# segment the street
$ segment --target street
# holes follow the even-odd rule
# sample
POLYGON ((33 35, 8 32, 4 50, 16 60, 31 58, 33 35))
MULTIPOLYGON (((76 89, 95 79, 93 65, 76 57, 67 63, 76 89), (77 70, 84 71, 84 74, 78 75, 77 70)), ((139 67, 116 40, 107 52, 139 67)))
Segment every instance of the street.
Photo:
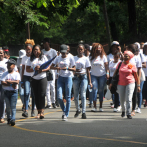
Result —
MULTIPOLYGON (((93 147, 97 146, 102 147, 123 147, 125 146, 130 147, 147 146, 147 109, 142 108, 142 113, 134 116, 132 120, 126 118, 121 118, 121 112, 113 112, 113 110, 110 106, 111 101, 105 100, 103 106, 104 112, 91 112, 91 108, 87 106, 87 110, 86 114, 88 119, 81 119, 81 113, 78 118, 74 118, 75 110, 74 100, 72 103, 70 113, 67 121, 62 121, 61 116, 62 116, 62 112, 60 108, 52 109, 45 109, 45 118, 42 120, 29 117, 27 119, 22 117, 21 106, 17 106, 16 120, 16 124, 13 128, 5 123, 0 125, 0 147, 4 146, 7 147, 14 147, 12 146, 19 147, 38 147, 42 146, 47 147, 45 146, 55 147, 53 146, 62 147, 93 147)), ((29 115, 32 113, 29 109, 29 115)), ((37 111, 34 112, 37 113, 37 111)))

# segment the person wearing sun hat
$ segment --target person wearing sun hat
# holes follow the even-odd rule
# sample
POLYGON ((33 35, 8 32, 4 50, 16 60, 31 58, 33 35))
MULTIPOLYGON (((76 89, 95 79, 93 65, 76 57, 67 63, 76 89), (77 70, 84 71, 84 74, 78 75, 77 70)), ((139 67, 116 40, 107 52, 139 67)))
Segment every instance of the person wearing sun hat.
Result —
POLYGON ((110 49, 107 55, 108 63, 112 60, 114 60, 114 55, 116 52, 120 52, 120 59, 123 60, 123 53, 121 52, 121 48, 119 42, 117 41, 113 41, 111 44, 111 45, 110 49))
POLYGON ((53 63, 50 69, 59 70, 59 76, 57 80, 57 95, 58 101, 63 112, 62 116, 62 120, 65 121, 67 120, 69 114, 71 102, 71 97, 72 81, 72 75, 71 71, 75 71, 75 62, 73 57, 72 56, 68 56, 67 51, 67 45, 63 44, 60 47, 61 56, 58 56, 53 62, 53 63), (62 93, 65 88, 66 107, 64 104, 62 97, 63 93, 62 93))
MULTIPOLYGON (((122 113, 121 116, 124 117, 125 117, 125 109, 126 111, 127 117, 128 119, 132 119, 131 112, 131 108, 132 98, 135 86, 135 80, 137 83, 138 87, 137 89, 139 93, 140 89, 140 81, 138 77, 137 70, 136 66, 134 64, 130 63, 130 61, 134 56, 134 54, 133 53, 129 51, 125 51, 124 54, 124 60, 121 65, 119 69, 119 78, 118 85, 117 87, 120 98, 121 105, 122 109, 122 113), (125 106, 125 100, 126 102, 126 109, 125 106)), ((113 76, 116 74, 118 67, 120 63, 117 66, 113 76)), ((113 84, 110 84, 110 90, 112 85, 113 84)))

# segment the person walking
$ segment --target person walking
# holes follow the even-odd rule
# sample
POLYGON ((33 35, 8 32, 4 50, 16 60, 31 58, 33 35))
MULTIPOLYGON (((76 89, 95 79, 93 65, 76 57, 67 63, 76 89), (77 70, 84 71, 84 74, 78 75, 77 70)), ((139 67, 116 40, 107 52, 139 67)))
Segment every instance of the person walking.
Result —
MULTIPOLYGON (((113 75, 116 69, 117 65, 121 62, 120 59, 120 53, 118 52, 117 51, 114 55, 114 60, 111 60, 109 63, 109 72, 110 70, 109 77, 110 75, 109 80, 109 85, 111 83, 113 75)), ((121 108, 120 103, 119 94, 117 92, 114 94, 112 94, 112 98, 114 101, 114 107, 113 111, 115 112, 120 111, 121 108)))
POLYGON ((91 88, 92 88, 90 72, 91 65, 90 64, 89 58, 88 58, 83 55, 84 51, 84 45, 80 44, 79 44, 77 49, 78 55, 76 56, 74 56, 74 58, 76 66, 76 71, 73 78, 73 84, 74 96, 74 100, 77 112, 76 110, 76 112, 74 116, 74 117, 78 117, 81 112, 79 104, 79 92, 80 94, 80 95, 82 103, 82 119, 86 119, 86 93, 88 82, 91 88), (87 78, 88 76, 88 80, 87 78))
POLYGON ((21 81, 21 85, 24 89, 24 107, 23 105, 24 112, 22 114, 23 117, 28 117, 28 108, 30 95, 31 93, 32 99, 32 106, 31 117, 34 117, 35 115, 34 109, 35 105, 35 101, 33 92, 31 88, 31 82, 30 84, 31 77, 33 74, 33 72, 27 72, 26 69, 27 64, 30 59, 30 58, 32 51, 33 45, 35 45, 34 40, 30 39, 27 39, 25 43, 26 53, 26 57, 25 55, 22 59, 22 68, 21 81))
POLYGON ((46 71, 47 71, 51 68, 50 67, 49 65, 48 68, 44 69, 40 69, 40 66, 47 61, 48 61, 47 57, 44 55, 43 54, 41 50, 41 46, 39 45, 35 45, 34 47, 33 45, 32 54, 31 52, 30 60, 28 60, 26 67, 26 71, 29 72, 33 72, 38 71, 38 73, 37 75, 33 75, 31 79, 31 87, 33 90, 34 95, 35 99, 35 103, 38 111, 38 115, 35 117, 38 118, 43 119, 44 117, 45 98, 47 84, 46 71))
MULTIPOLYGON (((5 104, 4 99, 2 85, 0 80, 0 122, 0 123, 4 123, 5 121, 4 122, 5 112, 5 104)), ((1 80, 1 78, 3 74, 3 73, 7 71, 7 64, 5 64, 6 62, 4 58, 4 52, 1 48, 0 51, 0 78, 1 80)))
MULTIPOLYGON (((132 102, 132 98, 135 87, 135 80, 137 83, 137 87, 138 93, 140 90, 140 81, 138 77, 137 70, 136 66, 134 64, 130 63, 130 61, 134 56, 134 54, 133 53, 129 51, 125 51, 124 54, 124 60, 121 64, 121 65, 119 69, 119 79, 117 89, 120 97, 120 101, 122 109, 122 112, 121 117, 125 117, 125 110, 126 110, 126 114, 128 119, 132 119, 131 112, 132 102), (126 103, 126 109, 125 107, 125 101, 126 103)), ((117 66, 113 76, 115 76, 116 73, 118 69, 120 62, 117 66)), ((111 83, 109 88, 111 89, 112 84, 111 83)))
POLYGON ((99 111, 101 112, 103 111, 102 107, 104 94, 104 89, 107 79, 109 79, 109 74, 108 63, 106 55, 102 45, 98 43, 93 43, 92 48, 90 59, 91 63, 91 76, 92 86, 93 84, 92 93, 91 91, 89 96, 91 100, 93 98, 94 109, 93 107, 92 111, 97 111, 97 104, 96 106, 97 98, 97 91, 99 94, 99 98, 100 104, 99 111))
MULTIPOLYGON (((46 72, 50 72, 52 75, 52 79, 50 79, 46 78, 48 79, 47 83, 46 96, 47 100, 47 104, 45 108, 53 108, 51 107, 56 108, 55 101, 55 72, 54 70, 50 70, 46 72), (52 107, 51 106, 52 103, 52 107)), ((48 38, 44 38, 43 43, 44 49, 42 51, 47 58, 49 60, 56 56, 57 54, 56 50, 50 47, 50 39, 48 38)))
POLYGON ((7 123, 10 124, 12 125, 10 126, 14 126, 15 124, 16 107, 18 96, 18 86, 20 79, 20 75, 19 73, 14 71, 15 65, 16 65, 16 61, 14 59, 10 59, 5 63, 7 63, 7 67, 8 71, 4 72, 1 78, 2 87, 4 91, 4 96, 6 103, 7 120, 7 123))
POLYGON ((75 62, 73 57, 67 55, 67 45, 63 44, 60 47, 61 56, 59 56, 54 60, 52 66, 51 64, 51 69, 58 70, 59 70, 59 74, 57 82, 57 97, 61 108, 63 112, 62 119, 62 120, 66 121, 68 117, 70 109, 71 101, 71 97, 72 81, 72 75, 71 71, 75 71, 75 62), (64 105, 63 98, 63 92, 65 89, 65 96, 64 94, 66 101, 66 106, 64 105))

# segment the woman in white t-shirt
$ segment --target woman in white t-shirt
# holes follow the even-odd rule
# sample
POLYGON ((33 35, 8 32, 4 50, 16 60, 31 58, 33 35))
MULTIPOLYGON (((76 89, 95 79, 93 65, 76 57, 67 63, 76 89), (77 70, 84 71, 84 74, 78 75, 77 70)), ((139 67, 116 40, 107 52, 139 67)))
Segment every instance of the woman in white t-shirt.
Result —
POLYGON ((99 97, 100 105, 99 111, 101 112, 103 111, 102 106, 104 94, 104 87, 108 78, 109 78, 109 74, 108 63, 106 55, 102 45, 98 43, 93 43, 92 48, 90 59, 91 63, 91 76, 92 86, 93 84, 92 93, 91 91, 89 97, 92 98, 93 98, 94 107, 95 108, 91 110, 93 111, 97 111, 96 100, 97 102, 97 92, 99 93, 99 97), (107 71, 107 75, 106 73, 107 71))
MULTIPOLYGON (((120 56, 119 52, 117 52, 115 53, 113 58, 115 59, 113 61, 112 59, 109 63, 109 72, 110 70, 109 74, 110 78, 109 79, 109 85, 111 83, 113 75, 119 62, 120 62, 120 56)), ((112 98, 114 101, 114 110, 113 111, 115 112, 120 111, 121 107, 120 105, 119 94, 117 92, 114 94, 112 94, 112 98)))
POLYGON ((89 84, 91 88, 92 88, 90 72, 91 65, 88 57, 86 57, 83 55, 84 51, 84 45, 80 44, 79 44, 77 49, 78 55, 76 56, 74 56, 74 58, 76 66, 76 71, 73 78, 73 84, 74 96, 74 100, 76 107, 77 110, 75 115, 74 116, 74 117, 78 117, 78 116, 81 112, 79 104, 79 93, 80 91, 80 95, 82 103, 82 119, 86 119, 86 113, 85 115, 86 107, 86 93, 88 81, 89 81, 89 84), (88 80, 87 78, 88 75, 88 80))
POLYGON ((32 76, 31 87, 33 90, 34 95, 35 99, 35 103, 38 111, 38 115, 35 117, 38 118, 43 119, 44 117, 45 98, 47 84, 46 71, 47 71, 51 68, 50 67, 49 65, 47 69, 40 69, 40 66, 47 61, 48 61, 47 57, 44 55, 43 54, 41 50, 41 46, 39 45, 35 45, 33 48, 32 53, 30 57, 30 60, 28 60, 26 68, 26 71, 29 72, 38 71, 38 74, 32 76))
POLYGON ((108 63, 113 60, 115 59, 113 57, 116 52, 119 52, 120 54, 120 59, 123 60, 123 53, 121 52, 121 48, 119 42, 115 41, 114 40, 111 44, 111 46, 109 51, 107 55, 108 63))
MULTIPOLYGON (((0 123, 4 123, 4 115, 5 117, 4 112, 4 108, 5 110, 4 104, 4 100, 3 91, 1 83, 1 80, 0 83, 0 123)), ((7 71, 7 65, 5 63, 4 56, 4 52, 1 48, 0 50, 0 80, 1 78, 3 73, 7 71)))
MULTIPOLYGON (((144 107, 147 107, 147 65, 145 69, 144 67, 143 70, 145 74, 146 80, 144 82, 142 94, 143 94, 143 98, 145 101, 144 107)), ((143 50, 144 55, 146 59, 146 66, 147 64, 147 41, 144 45, 143 50)))
POLYGON ((32 43, 32 40, 27 39, 27 43, 26 41, 27 44, 25 45, 26 49, 26 57, 25 55, 22 59, 22 66, 21 81, 21 85, 24 89, 24 103, 23 107, 24 111, 22 114, 22 116, 27 117, 28 117, 28 109, 30 94, 31 92, 32 100, 32 106, 31 117, 34 117, 35 115, 34 111, 35 103, 34 95, 32 91, 31 86, 30 80, 32 75, 33 75, 33 72, 27 72, 26 69, 27 63, 30 59, 30 58, 32 51, 33 45, 29 43, 32 43))
POLYGON ((67 45, 62 44, 60 47, 61 56, 58 56, 53 62, 51 69, 59 70, 59 76, 57 82, 57 97, 59 101, 60 106, 63 112, 62 119, 62 120, 66 121, 68 117, 70 109, 71 99, 72 80, 72 75, 73 75, 71 71, 75 71, 75 62, 73 57, 67 55, 67 45), (64 89, 65 90, 66 106, 65 106, 62 98, 64 89))

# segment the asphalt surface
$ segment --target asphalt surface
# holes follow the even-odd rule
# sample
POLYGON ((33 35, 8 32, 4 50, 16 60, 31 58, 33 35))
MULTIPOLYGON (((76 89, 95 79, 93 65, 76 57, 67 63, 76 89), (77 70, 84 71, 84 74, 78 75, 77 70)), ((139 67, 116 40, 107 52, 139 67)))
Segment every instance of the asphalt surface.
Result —
MULTIPOLYGON (((75 106, 73 100, 72 103, 70 113, 67 121, 62 121, 61 119, 62 113, 60 108, 52 109, 45 109, 45 118, 42 120, 29 117, 26 119, 20 115, 22 114, 21 108, 21 104, 19 101, 17 105, 16 124, 14 127, 11 126, 6 123, 0 125, 0 147, 27 147, 25 146, 32 147, 65 147, 114 147, 139 147, 137 146, 147 147, 147 109, 142 108, 142 113, 134 116, 132 120, 126 118, 120 118, 121 112, 114 113, 112 108, 110 106, 110 101, 105 100, 103 107, 105 112, 91 112, 91 108, 87 106, 87 110, 86 114, 88 119, 81 119, 81 113, 78 118, 74 118, 75 111, 75 106)), ((31 115, 31 111, 29 111, 29 115, 31 115)))

